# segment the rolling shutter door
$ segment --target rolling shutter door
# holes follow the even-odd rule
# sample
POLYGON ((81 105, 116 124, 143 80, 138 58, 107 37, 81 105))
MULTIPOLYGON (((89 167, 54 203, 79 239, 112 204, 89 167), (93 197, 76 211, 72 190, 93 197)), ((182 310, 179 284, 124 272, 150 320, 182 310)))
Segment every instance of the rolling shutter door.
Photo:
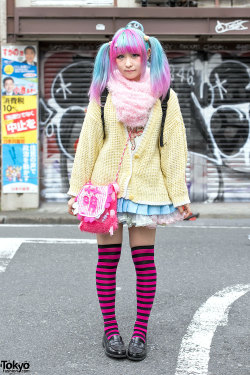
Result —
POLYGON ((69 186, 69 180, 78 139, 84 118, 86 108, 88 104, 88 92, 91 80, 93 64, 93 60, 96 53, 97 46, 92 44, 81 44, 81 46, 71 45, 66 48, 62 45, 51 45, 42 44, 40 50, 40 69, 41 73, 40 108, 40 116, 41 168, 40 172, 41 180, 40 188, 41 192, 41 199, 48 201, 64 201, 68 199, 67 193, 69 186))
MULTIPOLYGON (((249 123, 250 80, 249 76, 250 56, 239 47, 229 50, 225 45, 225 51, 220 44, 220 51, 209 51, 199 50, 199 46, 183 50, 177 45, 170 48, 164 43, 171 69, 173 89, 177 92, 186 129, 189 153, 186 175, 191 201, 250 201, 250 167, 249 154, 250 146, 249 123)), ((47 201, 64 201, 68 199, 66 193, 68 189, 69 179, 78 138, 84 117, 84 110, 89 102, 87 94, 90 84, 93 61, 98 45, 93 43, 75 44, 70 45, 42 43, 40 47, 40 154, 41 198, 47 201)))
POLYGON ((210 202, 219 201, 249 201, 250 197, 250 134, 249 129, 250 123, 249 119, 250 97, 250 52, 245 52, 241 45, 236 45, 235 49, 229 50, 227 46, 219 45, 220 50, 207 52, 203 51, 192 51, 188 52, 177 50, 168 52, 168 58, 172 67, 173 81, 173 87, 177 92, 186 128, 188 142, 189 156, 186 175, 191 201, 206 201, 210 202))
MULTIPOLYGON (((177 94, 186 130, 187 141, 189 141, 191 132, 191 126, 192 110, 190 100, 190 95, 192 88, 194 84, 194 74, 192 60, 193 54, 188 51, 177 51, 173 51, 167 52, 168 60, 170 65, 171 75, 171 86, 177 94)), ((186 171, 186 181, 188 188, 190 194, 191 191, 191 164, 190 153, 188 153, 188 157, 186 171)))
POLYGON ((211 162, 208 162, 207 171, 207 191, 211 201, 214 199, 228 201, 249 201, 250 197, 250 180, 249 153, 250 149, 249 126, 250 82, 249 68, 250 64, 250 57, 243 53, 235 51, 222 51, 219 53, 210 53, 208 57, 207 70, 207 77, 209 84, 210 91, 207 105, 211 107, 207 114, 207 119, 206 124, 209 130, 209 152, 211 155, 211 162))

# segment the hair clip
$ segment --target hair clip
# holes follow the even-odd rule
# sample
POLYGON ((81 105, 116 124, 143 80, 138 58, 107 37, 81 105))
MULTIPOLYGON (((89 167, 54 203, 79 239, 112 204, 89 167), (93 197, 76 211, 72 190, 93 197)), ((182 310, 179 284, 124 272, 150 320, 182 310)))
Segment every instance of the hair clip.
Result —
POLYGON ((148 35, 144 35, 144 39, 147 43, 149 40, 149 36, 148 35))
POLYGON ((107 42, 109 43, 109 47, 110 45, 111 47, 112 41, 107 42))
POLYGON ((144 31, 144 29, 142 25, 137 21, 132 21, 128 23, 125 28, 133 28, 141 30, 143 33, 144 31))
POLYGON ((115 47, 116 49, 118 46, 116 42, 115 47))

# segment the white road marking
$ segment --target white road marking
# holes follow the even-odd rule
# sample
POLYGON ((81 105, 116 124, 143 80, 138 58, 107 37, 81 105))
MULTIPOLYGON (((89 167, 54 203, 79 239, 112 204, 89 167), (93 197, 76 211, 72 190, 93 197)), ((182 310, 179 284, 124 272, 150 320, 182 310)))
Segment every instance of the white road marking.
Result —
POLYGON ((171 227, 177 227, 191 229, 195 228, 195 229, 199 228, 208 229, 250 229, 250 227, 248 226, 215 226, 209 225, 211 226, 199 225, 192 225, 188 226, 184 225, 175 225, 171 227))
POLYGON ((72 244, 96 244, 98 240, 94 239, 76 239, 54 238, 1 238, 0 247, 0 273, 5 271, 7 266, 19 248, 23 243, 38 243, 55 244, 59 243, 72 244))
POLYGON ((0 224, 0 228, 11 227, 53 227, 57 226, 62 227, 66 226, 67 227, 76 227, 76 225, 68 224, 0 224))
POLYGON ((177 367, 175 375, 207 375, 211 343, 217 327, 226 325, 228 321, 228 314, 232 303, 245 294, 250 291, 250 284, 243 285, 239 284, 234 286, 228 287, 216 293, 212 296, 198 309, 193 318, 182 341, 178 359, 177 367))
MULTIPOLYGON (((205 225, 195 225, 188 223, 190 224, 185 225, 177 224, 172 224, 167 227, 170 228, 182 228, 191 229, 195 228, 195 229, 199 228, 208 229, 250 229, 250 226, 225 226, 205 225)), ((3 229, 8 227, 23 228, 28 227, 26 228, 41 227, 68 227, 77 228, 76 225, 68 224, 0 224, 0 229, 3 229)), ((160 227, 163 228, 164 230, 164 227, 160 227)))
POLYGON ((49 244, 57 243, 76 244, 87 244, 85 243, 92 244, 96 244, 98 240, 94 239, 70 239, 52 238, 26 238, 24 239, 25 241, 23 242, 30 243, 51 243, 49 244))

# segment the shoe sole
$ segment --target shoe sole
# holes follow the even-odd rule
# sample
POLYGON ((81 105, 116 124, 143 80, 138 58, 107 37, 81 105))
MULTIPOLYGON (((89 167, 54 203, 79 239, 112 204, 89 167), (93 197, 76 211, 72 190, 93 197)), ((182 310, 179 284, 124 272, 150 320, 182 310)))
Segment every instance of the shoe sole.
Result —
POLYGON ((133 361, 140 361, 145 359, 147 355, 147 353, 142 357, 137 357, 139 358, 129 356, 128 351, 127 353, 127 358, 133 361))
MULTIPOLYGON (((126 352, 124 355, 112 354, 107 352, 106 349, 105 350, 105 354, 110 357, 115 358, 119 358, 117 359, 122 358, 126 358, 127 356, 126 352)), ((105 344, 103 339, 102 342, 102 346, 105 348, 105 344)))

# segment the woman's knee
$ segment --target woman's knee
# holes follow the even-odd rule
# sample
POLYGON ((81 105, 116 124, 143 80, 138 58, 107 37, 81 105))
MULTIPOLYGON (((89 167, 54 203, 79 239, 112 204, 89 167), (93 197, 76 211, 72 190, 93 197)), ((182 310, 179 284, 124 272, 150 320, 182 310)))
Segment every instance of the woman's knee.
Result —
POLYGON ((104 234, 100 233, 96 234, 98 246, 99 245, 115 244, 122 243, 123 239, 123 224, 119 222, 118 229, 114 232, 113 236, 110 236, 110 234, 104 234))
POLYGON ((150 229, 146 227, 137 227, 133 226, 129 228, 129 237, 130 247, 140 246, 147 245, 155 245, 156 229, 150 229))

